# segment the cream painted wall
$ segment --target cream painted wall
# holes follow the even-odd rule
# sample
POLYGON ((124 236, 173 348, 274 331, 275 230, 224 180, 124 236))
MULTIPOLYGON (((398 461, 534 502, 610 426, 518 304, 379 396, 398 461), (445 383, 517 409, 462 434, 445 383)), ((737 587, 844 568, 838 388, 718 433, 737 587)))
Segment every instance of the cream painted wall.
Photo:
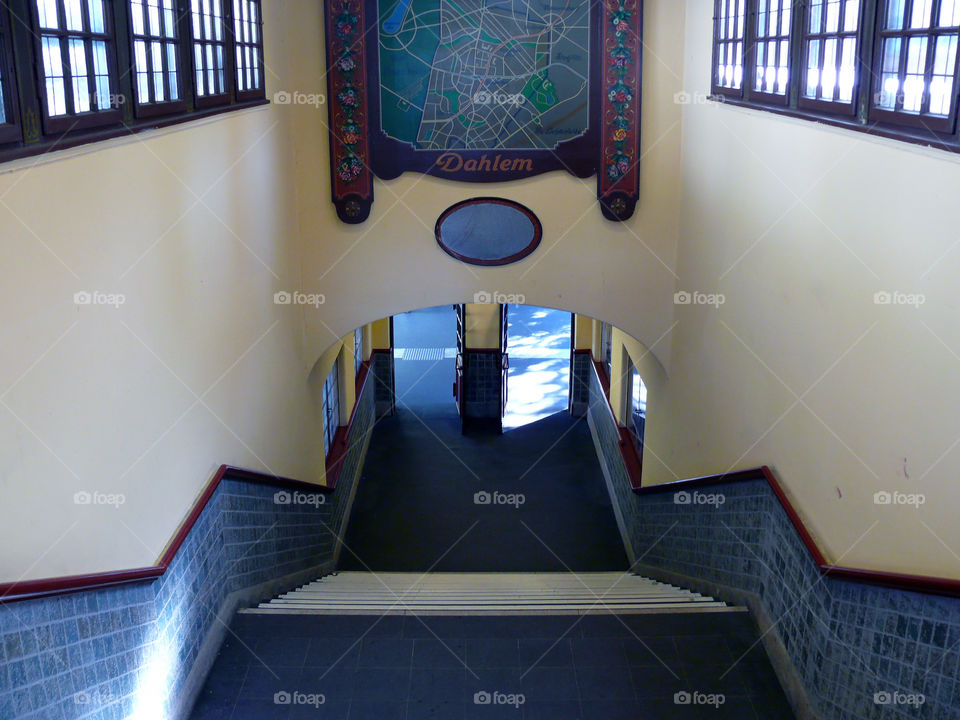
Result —
MULTIPOLYGON (((895 571, 960 577, 960 525, 956 521, 960 456, 960 343, 957 229, 960 225, 960 206, 947 198, 960 184, 960 157, 754 111, 711 103, 686 106, 684 117, 682 224, 677 290, 725 294, 722 307, 680 306, 673 338, 669 382, 662 390, 650 445, 663 462, 652 478, 660 481, 771 463, 832 562, 895 571), (873 504, 878 491, 924 494, 927 502, 918 508, 873 504), (875 305, 874 293, 895 291, 926 295, 921 307, 875 305)), ((712 2, 688 0, 685 87, 691 94, 708 92, 712 2)))
MULTIPOLYGON (((374 319, 419 308, 472 301, 476 292, 498 292, 524 296, 525 303, 569 310, 609 319, 651 345, 666 333, 672 322, 678 211, 681 109, 671 101, 681 82, 682 48, 675 40, 683 33, 683 9, 669 0, 652 0, 646 4, 646 49, 644 57, 643 168, 642 198, 636 219, 620 226, 603 220, 596 203, 595 179, 582 181, 560 172, 511 184, 469 185, 409 174, 391 182, 376 182, 376 199, 370 221, 350 227, 336 220, 330 197, 326 109, 292 108, 297 167, 298 219, 303 238, 304 285, 327 296, 327 305, 308 316, 307 342, 311 353, 319 356, 338 336, 374 319), (450 205, 476 195, 500 195, 528 205, 544 222, 544 239, 540 250, 520 263, 502 268, 478 268, 457 262, 439 248, 433 236, 436 219, 450 205)), ((299 49, 300 61, 289 77, 289 90, 325 92, 323 48, 316 41, 321 36, 321 3, 297 4, 298 22, 285 42, 299 49)), ((663 359, 669 357, 669 336, 655 346, 663 359)))
POLYGON ((467 303, 465 307, 466 345, 468 349, 498 349, 500 345, 500 319, 501 305, 497 303, 481 304, 467 303))
MULTIPOLYGON (((295 182, 288 112, 273 105, 0 167, 0 241, 6 261, 0 269, 3 316, 0 344, 0 582, 152 565, 219 464, 230 463, 311 481, 323 478, 320 411, 304 389, 317 357, 304 353, 303 308, 273 304, 274 293, 301 286, 296 238, 295 182), (74 304, 75 292, 123 293, 126 302, 119 308, 74 304), (78 491, 126 496, 122 505, 76 505, 78 491)), ((295 50, 283 38, 299 21, 290 2, 265 1, 268 90, 273 93, 295 59, 295 50)))

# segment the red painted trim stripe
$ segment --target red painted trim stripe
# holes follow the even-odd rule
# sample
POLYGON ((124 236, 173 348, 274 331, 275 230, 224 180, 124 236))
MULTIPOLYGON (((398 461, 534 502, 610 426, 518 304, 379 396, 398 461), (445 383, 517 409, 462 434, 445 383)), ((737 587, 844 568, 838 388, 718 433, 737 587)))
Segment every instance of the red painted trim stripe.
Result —
MULTIPOLYGON (((628 431, 618 426, 621 436, 619 446, 630 477, 632 489, 637 495, 647 495, 675 492, 697 487, 762 479, 766 480, 821 573, 832 578, 914 592, 952 596, 960 596, 960 580, 934 576, 924 576, 838 566, 828 563, 824 555, 782 486, 768 466, 736 471, 669 482, 645 487, 640 484, 639 468, 628 456, 633 444, 628 431)), ((593 365, 602 386, 607 378, 602 363, 594 361, 593 365)), ((612 418, 613 412, 609 399, 609 383, 605 386, 607 405, 612 418)), ((593 361, 592 351, 576 350, 577 354, 589 354, 593 361)))
MULTIPOLYGON (((356 415, 356 403, 350 417, 350 425, 339 428, 337 437, 342 439, 343 451, 335 461, 333 484, 329 484, 331 468, 328 464, 328 485, 321 485, 228 465, 220 466, 199 497, 167 546, 155 566, 142 568, 72 576, 65 576, 0 584, 0 604, 10 602, 65 594, 118 585, 155 580, 165 574, 218 487, 224 479, 236 479, 306 492, 331 493, 335 491, 337 476, 348 446, 346 439, 356 415)), ((368 361, 363 367, 358 398, 371 374, 368 361)))

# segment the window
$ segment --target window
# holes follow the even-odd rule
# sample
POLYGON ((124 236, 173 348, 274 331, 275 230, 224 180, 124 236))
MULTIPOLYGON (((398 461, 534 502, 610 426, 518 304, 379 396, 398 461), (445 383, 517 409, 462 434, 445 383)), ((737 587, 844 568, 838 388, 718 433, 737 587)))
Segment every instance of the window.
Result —
POLYGON ((227 74, 225 64, 227 59, 223 17, 223 0, 192 0, 193 53, 195 77, 195 93, 198 99, 198 104, 209 105, 228 101, 227 74))
POLYGON ((601 351, 608 378, 610 380, 612 373, 612 325, 606 323, 602 323, 601 328, 601 351))
POLYGON ((877 67, 871 118, 883 121, 926 128, 933 131, 949 132, 953 129, 956 101, 955 85, 958 37, 960 33, 960 0, 880 0, 882 7, 879 13, 876 49, 877 67))
POLYGON ((135 75, 134 85, 139 115, 151 115, 183 109, 179 62, 180 50, 177 31, 177 14, 174 0, 130 0, 130 18, 133 42, 133 59, 135 75))
POLYGON ((263 96, 262 44, 261 33, 260 0, 234 0, 234 36, 236 63, 237 96, 241 99, 248 96, 263 96))
POLYGON ((339 358, 335 362, 327 379, 324 384, 323 393, 324 417, 325 423, 324 443, 325 457, 329 456, 333 441, 340 423, 339 394, 339 358))
POLYGON ((630 369, 628 389, 628 403, 629 407, 628 428, 634 441, 638 456, 642 458, 644 438, 647 397, 647 390, 638 371, 631 362, 629 365, 630 369))
POLYGON ((716 0, 714 24, 714 75, 713 79, 714 91, 722 94, 741 95, 744 60, 745 0, 716 0))
POLYGON ((111 70, 113 48, 109 6, 102 0, 35 0, 36 19, 40 59, 38 70, 42 75, 43 90, 42 95, 47 130, 52 132, 80 127, 90 127, 119 121, 120 114, 115 101, 115 74, 111 70))
POLYGON ((15 95, 12 84, 13 76, 12 54, 8 27, 8 16, 6 8, 0 7, 0 143, 13 142, 20 138, 15 101, 15 95))
POLYGON ((827 110, 853 114, 855 92, 857 83, 858 57, 857 37, 859 26, 860 0, 809 0, 804 17, 804 60, 805 75, 801 82, 800 105, 806 107, 822 107, 827 110))
POLYGON ((363 344, 363 328, 361 327, 355 330, 354 335, 354 349, 355 373, 358 376, 364 359, 363 344))
POLYGON ((803 0, 715 0, 714 17, 712 93, 777 112, 777 105, 788 108, 791 115, 806 116, 856 130, 922 143, 960 152, 960 140, 957 136, 958 50, 960 43, 960 0, 803 0))
POLYGON ((754 74, 753 89, 756 94, 767 96, 767 100, 786 102, 787 90, 790 77, 789 67, 790 53, 790 31, 792 7, 792 0, 754 0, 756 4, 756 19, 752 50, 754 74))

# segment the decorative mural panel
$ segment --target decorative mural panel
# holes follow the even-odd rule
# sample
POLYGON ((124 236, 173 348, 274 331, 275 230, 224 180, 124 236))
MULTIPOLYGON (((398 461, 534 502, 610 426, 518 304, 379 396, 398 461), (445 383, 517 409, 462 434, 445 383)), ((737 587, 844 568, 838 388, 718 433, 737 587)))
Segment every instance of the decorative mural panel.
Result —
POLYGON ((368 217, 373 199, 373 176, 389 180, 411 171, 462 182, 500 182, 562 170, 584 179, 596 175, 601 211, 611 221, 631 218, 639 196, 639 169, 642 0, 327 0, 327 33, 333 198, 342 221, 360 223, 368 217))

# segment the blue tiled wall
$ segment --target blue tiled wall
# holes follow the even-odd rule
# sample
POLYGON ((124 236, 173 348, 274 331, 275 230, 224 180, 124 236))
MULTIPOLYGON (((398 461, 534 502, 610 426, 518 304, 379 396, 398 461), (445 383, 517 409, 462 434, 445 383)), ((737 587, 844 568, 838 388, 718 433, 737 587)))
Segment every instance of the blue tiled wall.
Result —
POLYGON ((960 600, 888 589, 836 580, 822 576, 765 479, 700 487, 701 501, 710 495, 723 496, 723 504, 680 504, 671 493, 640 495, 632 493, 617 445, 616 428, 604 403, 595 373, 591 373, 590 421, 598 441, 598 451, 612 478, 613 501, 618 507, 634 554, 644 565, 757 594, 765 606, 815 709, 826 720, 875 720, 881 718, 926 718, 938 720, 960 719, 960 600), (900 693, 899 704, 877 704, 876 693, 900 693), (919 707, 903 704, 908 696, 924 695, 925 703, 919 707))
POLYGON ((464 416, 469 419, 499 419, 501 415, 502 357, 498 352, 472 352, 468 350, 465 354, 464 375, 464 416))
POLYGON ((590 380, 593 373, 591 356, 586 353, 574 353, 572 362, 571 375, 572 398, 571 413, 576 416, 583 416, 587 411, 590 399, 590 380))
POLYGON ((0 605, 0 719, 5 720, 28 718, 32 720, 121 719, 151 720, 173 718, 180 712, 187 681, 205 638, 220 621, 216 618, 228 594, 331 563, 353 488, 363 463, 364 436, 372 430, 374 415, 374 383, 366 383, 351 431, 351 445, 334 495, 317 495, 323 504, 285 503, 279 487, 228 478, 222 481, 165 575, 155 581, 0 605))

